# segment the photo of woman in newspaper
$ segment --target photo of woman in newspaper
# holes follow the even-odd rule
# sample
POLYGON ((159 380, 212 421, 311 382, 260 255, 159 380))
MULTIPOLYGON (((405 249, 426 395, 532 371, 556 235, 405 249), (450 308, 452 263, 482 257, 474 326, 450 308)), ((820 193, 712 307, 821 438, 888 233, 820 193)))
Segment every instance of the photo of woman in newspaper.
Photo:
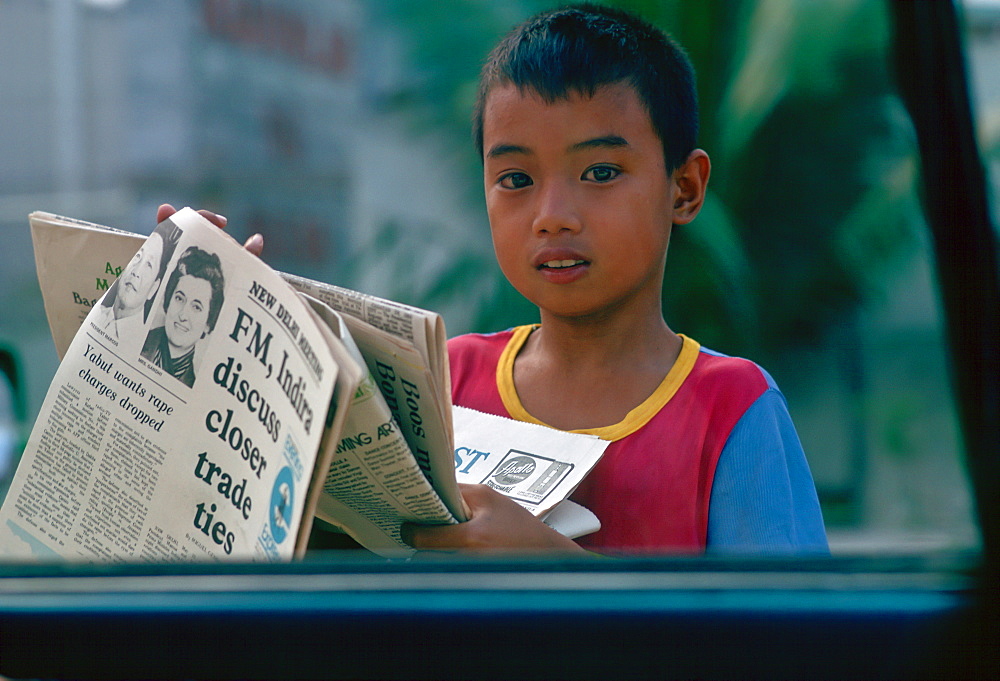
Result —
POLYGON ((170 222, 152 233, 108 290, 101 302, 93 323, 112 340, 122 340, 142 337, 149 315, 153 299, 158 291, 166 270, 180 236, 180 230, 170 222))
POLYGON ((220 260, 216 254, 207 252, 192 245, 183 252, 167 282, 163 298, 164 324, 150 330, 140 354, 150 362, 189 386, 193 386, 196 374, 195 353, 198 342, 213 331, 224 300, 224 278, 220 260))

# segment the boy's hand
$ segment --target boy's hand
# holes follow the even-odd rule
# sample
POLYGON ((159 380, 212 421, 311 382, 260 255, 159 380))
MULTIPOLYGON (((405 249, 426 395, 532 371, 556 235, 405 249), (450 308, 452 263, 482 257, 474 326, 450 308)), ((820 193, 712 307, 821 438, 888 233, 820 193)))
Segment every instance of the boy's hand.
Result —
MULTIPOLYGON (((263 247, 263 237, 259 234, 254 234, 244 243, 244 248, 254 255, 260 257, 263 247)), ((227 218, 206 210, 198 210, 197 212, 204 217, 217 226, 224 229, 227 223, 227 218)), ((158 207, 156 219, 156 223, 158 224, 172 215, 177 212, 175 208, 169 204, 163 204, 158 207)))
POLYGON ((451 525, 424 525, 405 523, 401 530, 404 542, 419 550, 498 552, 554 552, 586 554, 585 550, 570 539, 560 534, 533 516, 530 512, 491 488, 483 485, 460 484, 460 489, 470 513, 468 522, 451 525))

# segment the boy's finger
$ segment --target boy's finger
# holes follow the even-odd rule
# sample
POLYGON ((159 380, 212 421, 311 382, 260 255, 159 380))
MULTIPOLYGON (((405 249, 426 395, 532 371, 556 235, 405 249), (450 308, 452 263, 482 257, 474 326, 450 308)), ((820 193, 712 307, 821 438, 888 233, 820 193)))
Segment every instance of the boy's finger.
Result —
POLYGON ((253 235, 247 239, 244 245, 244 248, 255 256, 260 257, 262 253, 264 242, 262 235, 258 233, 253 235))
MULTIPOLYGON (((228 221, 226 217, 216 213, 202 209, 197 211, 201 215, 220 228, 225 228, 228 221)), ((168 218, 178 211, 173 206, 165 203, 160 205, 157 210, 157 224, 168 218)))
POLYGON ((201 215, 220 228, 225 228, 228 222, 226 217, 207 210, 202 209, 197 211, 201 215))
MULTIPOLYGON (((262 253, 264 243, 263 238, 260 234, 255 234, 246 240, 244 248, 255 256, 260 257, 262 253)), ((220 228, 225 228, 229 220, 225 216, 203 209, 196 211, 202 216, 220 228)), ((173 206, 165 203, 160 205, 157 210, 157 224, 167 219, 177 212, 173 206)))
POLYGON ((158 224, 168 218, 176 212, 176 210, 172 205, 168 204, 162 204, 157 208, 156 219, 156 223, 158 224))
POLYGON ((457 526, 451 525, 423 525, 415 523, 404 523, 400 529, 400 534, 403 541, 410 546, 419 550, 433 550, 442 551, 447 550, 456 551, 456 544, 450 531, 457 526))

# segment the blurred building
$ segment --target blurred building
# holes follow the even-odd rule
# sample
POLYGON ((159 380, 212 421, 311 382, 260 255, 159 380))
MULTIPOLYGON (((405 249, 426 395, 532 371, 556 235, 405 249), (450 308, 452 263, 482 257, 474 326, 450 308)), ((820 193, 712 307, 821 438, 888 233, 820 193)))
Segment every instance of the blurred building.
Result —
POLYGON ((361 0, 187 0, 167 2, 128 0, 5 0, 0 5, 0 222, 4 248, 0 252, 0 343, 14 348, 27 368, 30 402, 37 409, 56 362, 36 287, 26 215, 33 210, 45 210, 145 233, 152 230, 156 206, 162 202, 208 208, 226 215, 237 239, 259 231, 265 235, 267 261, 279 269, 388 295, 398 293, 400 266, 418 274, 434 264, 435 257, 388 263, 394 269, 378 270, 356 260, 385 226, 419 235, 429 230, 468 233, 468 223, 485 219, 464 208, 449 189, 447 164, 438 162, 435 140, 414 134, 404 122, 381 112, 398 73, 399 46, 389 27, 378 25, 361 0))
MULTIPOLYGON (((27 421, 32 420, 57 363, 37 288, 26 215, 43 209, 148 234, 159 202, 210 208, 226 215, 237 239, 259 230, 266 235, 266 260, 280 269, 404 300, 434 287, 455 291, 441 306, 452 333, 463 332, 494 278, 478 274, 494 265, 482 210, 466 206, 453 174, 466 167, 434 140, 384 106, 403 90, 404 33, 380 20, 374 0, 0 0, 0 345, 19 358, 28 392, 27 421)), ((828 348, 807 348, 774 370, 789 400, 826 506, 828 525, 872 529, 871 537, 837 536, 840 546, 884 545, 899 528, 929 527, 929 544, 974 542, 968 489, 955 456, 957 435, 949 402, 947 369, 930 262, 918 258, 901 276, 890 299, 866 312, 853 332, 828 339, 828 348)), ((1000 83, 994 69, 1000 54, 1000 9, 980 0, 967 5, 970 71, 994 183, 1000 175, 1000 83)))

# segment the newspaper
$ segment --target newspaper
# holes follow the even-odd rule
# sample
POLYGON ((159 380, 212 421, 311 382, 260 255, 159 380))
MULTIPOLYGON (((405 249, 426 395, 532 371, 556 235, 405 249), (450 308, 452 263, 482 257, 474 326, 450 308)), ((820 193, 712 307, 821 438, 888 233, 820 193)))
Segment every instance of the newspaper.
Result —
MULTIPOLYGON (((406 556, 414 551, 399 538, 401 522, 452 523, 466 520, 457 481, 491 484, 570 537, 598 529, 596 517, 565 500, 602 454, 607 442, 458 409, 453 423, 444 323, 436 313, 271 270, 190 209, 183 209, 145 237, 44 213, 32 213, 31 224, 40 284, 57 352, 65 353, 0 516, 0 551, 7 555, 58 555, 86 559, 151 559, 233 558, 278 561, 303 554, 314 515, 382 556, 406 556), (164 325, 169 277, 190 245, 220 254, 226 294, 213 330, 197 342, 185 388, 147 356, 145 338, 164 325), (110 413, 81 440, 82 423, 93 422, 93 377, 119 373, 148 393, 150 405, 166 404, 167 415, 144 410, 149 422, 129 423, 131 400, 104 409, 110 413), (124 514, 81 539, 80 507, 103 517, 113 499, 125 500, 140 479, 148 508, 137 515, 124 514), (155 464, 125 462, 139 446, 156 449, 155 464), (237 453, 249 471, 243 478, 227 468, 237 453), (116 543, 125 523, 141 545, 116 543), (195 503, 194 531, 185 522, 182 503, 195 503), (115 313, 127 297, 138 312, 132 317, 115 313), (277 479, 276 460, 295 475, 277 479), (83 471, 70 485, 59 471, 83 471), (215 498, 192 497, 215 485, 215 498), (116 470, 130 466, 140 470, 123 478, 116 470), (270 511, 263 512, 265 491, 270 511)), ((124 400, 123 387, 104 380, 124 400)))
MULTIPOLYGON (((353 393, 344 423, 321 480, 322 487, 315 513, 323 521, 346 532, 368 549, 386 556, 406 555, 413 552, 401 539, 399 532, 402 523, 408 521, 435 524, 454 523, 465 519, 464 514, 451 513, 440 491, 446 484, 458 494, 453 465, 441 475, 432 478, 425 463, 426 455, 415 455, 399 424, 397 411, 390 407, 388 399, 395 396, 396 385, 384 379, 378 381, 366 367, 363 379, 353 393), (385 393, 379 386, 384 383, 389 387, 385 393)), ((349 325, 333 312, 325 312, 331 322, 340 321, 340 335, 351 358, 360 366, 365 366, 365 358, 348 330, 349 325)), ((399 362, 386 360, 385 366, 400 366, 399 362)), ((450 437, 448 441, 446 453, 451 457, 450 437)))
POLYGON ((189 208, 160 224, 99 302, 94 304, 67 349, 42 406, 0 516, 0 548, 5 556, 65 557, 89 560, 287 560, 303 552, 309 526, 302 521, 340 368, 330 347, 339 343, 300 296, 288 289, 282 278, 189 208), (116 318, 116 308, 134 312, 116 318))
MULTIPOLYGON (((443 522, 466 521, 454 471, 450 386, 444 322, 437 313, 283 273, 284 278, 301 292, 314 297, 341 313, 371 373, 372 395, 382 394, 377 404, 387 406, 394 422, 398 425, 422 472, 451 515, 443 522)), ((383 431, 370 432, 363 428, 347 428, 338 450, 345 455, 355 449, 373 449, 385 453, 395 446, 381 441, 392 424, 382 419, 383 431)), ((331 484, 337 476, 331 470, 331 484)))

